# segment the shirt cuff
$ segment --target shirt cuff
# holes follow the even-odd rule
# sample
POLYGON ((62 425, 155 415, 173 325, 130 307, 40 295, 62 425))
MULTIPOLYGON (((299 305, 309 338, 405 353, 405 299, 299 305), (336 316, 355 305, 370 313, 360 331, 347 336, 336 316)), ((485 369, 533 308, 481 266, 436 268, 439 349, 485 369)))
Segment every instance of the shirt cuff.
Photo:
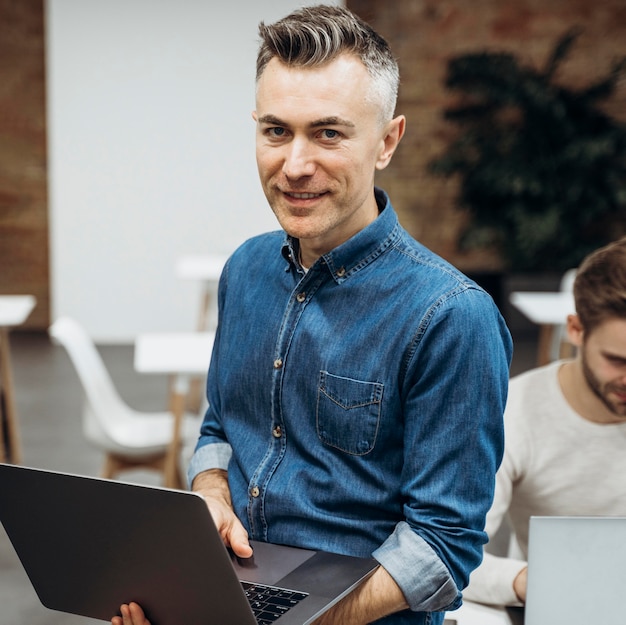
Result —
POLYGON ((222 469, 227 471, 232 454, 232 449, 229 443, 212 443, 197 448, 190 461, 187 472, 188 487, 191 488, 193 481, 198 474, 210 469, 222 469))
POLYGON ((373 553, 373 557, 385 568, 401 589, 411 610, 429 612, 452 610, 461 605, 461 594, 447 568, 429 544, 412 530, 407 522, 400 522, 396 527, 393 534, 373 553))

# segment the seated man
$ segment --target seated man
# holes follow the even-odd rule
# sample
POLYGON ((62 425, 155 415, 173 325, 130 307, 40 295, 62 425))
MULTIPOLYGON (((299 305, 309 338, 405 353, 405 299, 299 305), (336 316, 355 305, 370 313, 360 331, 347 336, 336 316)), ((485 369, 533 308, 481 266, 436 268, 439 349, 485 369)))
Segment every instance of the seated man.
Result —
MULTIPOLYGON (((567 330, 570 341, 578 348, 575 359, 556 362, 521 374, 511 381, 505 416, 505 456, 497 474, 495 499, 487 518, 487 533, 493 537, 506 517, 513 530, 524 559, 527 553, 530 515, 603 516, 626 516, 626 336, 626 237, 587 256, 580 267, 574 283, 575 313, 567 318, 567 330)), ((525 602, 527 569, 525 560, 485 554, 483 562, 471 575, 464 597, 479 602, 500 605, 519 605, 525 602)))

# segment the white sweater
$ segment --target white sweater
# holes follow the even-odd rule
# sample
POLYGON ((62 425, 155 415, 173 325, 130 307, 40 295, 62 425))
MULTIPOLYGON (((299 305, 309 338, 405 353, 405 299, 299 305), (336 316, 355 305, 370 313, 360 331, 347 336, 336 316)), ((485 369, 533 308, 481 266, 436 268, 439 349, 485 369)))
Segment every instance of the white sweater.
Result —
MULTIPOLYGON (((505 450, 503 462, 497 474, 494 503, 487 517, 486 532, 493 537, 506 516, 514 532, 523 558, 527 558, 529 519, 531 515, 552 516, 558 515, 585 516, 626 516, 626 424, 597 424, 583 418, 570 407, 562 393, 556 376, 563 360, 524 373, 511 380, 505 415, 505 450)), ((526 564, 525 560, 499 557, 486 553, 483 562, 472 574, 463 596, 471 601, 500 605, 520 605, 512 588, 514 578, 526 564)))

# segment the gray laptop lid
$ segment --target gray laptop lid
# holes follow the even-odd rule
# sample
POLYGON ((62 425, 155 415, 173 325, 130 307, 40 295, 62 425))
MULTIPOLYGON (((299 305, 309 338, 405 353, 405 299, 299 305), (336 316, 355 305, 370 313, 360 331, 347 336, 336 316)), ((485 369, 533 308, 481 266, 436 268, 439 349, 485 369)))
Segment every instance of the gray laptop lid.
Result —
POLYGON ((582 625, 624 622, 624 594, 626 590, 626 517, 531 517, 529 540, 527 600, 525 610, 525 625, 582 625))
POLYGON ((364 580, 376 567, 376 561, 253 542, 254 558, 238 564, 223 544, 203 499, 194 493, 9 465, 0 464, 0 520, 42 604, 51 609, 109 621, 123 603, 135 601, 142 605, 153 625, 180 623, 187 625, 255 625, 256 621, 238 578, 304 592, 308 596, 276 621, 279 625, 303 625, 311 621, 364 580))

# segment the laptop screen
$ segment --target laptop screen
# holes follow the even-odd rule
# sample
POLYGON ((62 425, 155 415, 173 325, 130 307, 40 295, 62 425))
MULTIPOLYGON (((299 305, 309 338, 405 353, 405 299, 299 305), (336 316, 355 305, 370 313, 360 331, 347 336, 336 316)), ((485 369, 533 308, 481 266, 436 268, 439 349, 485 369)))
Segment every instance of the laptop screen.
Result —
POLYGON ((626 610, 623 606, 623 599, 626 588, 626 517, 531 517, 529 539, 527 600, 525 610, 525 625, 581 625, 626 622, 626 610))

